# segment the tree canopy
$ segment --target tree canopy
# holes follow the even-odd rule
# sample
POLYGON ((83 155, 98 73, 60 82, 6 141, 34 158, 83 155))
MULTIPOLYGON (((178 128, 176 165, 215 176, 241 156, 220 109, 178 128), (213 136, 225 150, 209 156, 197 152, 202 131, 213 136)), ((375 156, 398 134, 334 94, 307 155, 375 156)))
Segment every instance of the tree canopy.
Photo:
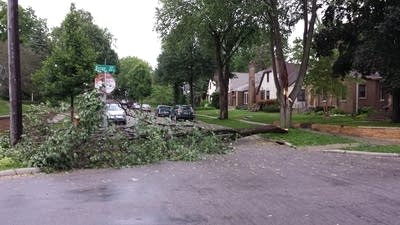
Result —
MULTIPOLYGON (((35 86, 32 83, 31 76, 40 67, 43 60, 49 55, 51 46, 47 25, 45 20, 37 17, 32 9, 19 7, 19 26, 20 34, 19 32, 20 41, 21 69, 22 95, 23 99, 31 99, 31 94, 36 92, 35 86)), ((3 1, 0 0, 0 85, 0 96, 3 98, 8 98, 9 92, 8 88, 9 84, 8 79, 8 71, 7 67, 8 63, 7 32, 7 4, 3 1)))
POLYGON ((377 72, 383 77, 384 84, 392 91, 393 101, 393 121, 400 122, 400 25, 400 1, 392 0, 385 1, 381 0, 362 0, 348 1, 336 0, 331 2, 324 15, 323 20, 324 27, 316 36, 315 45, 318 55, 323 56, 331 55, 333 50, 337 49, 339 53, 338 57, 333 66, 333 72, 338 76, 343 76, 352 70, 356 70, 366 76, 371 74, 377 72))
POLYGON ((42 94, 47 97, 64 100, 69 96, 71 99, 71 103, 73 103, 73 97, 77 95, 87 88, 93 82, 94 74, 94 66, 96 57, 96 53, 91 41, 85 29, 87 20, 83 19, 85 15, 83 15, 76 9, 74 4, 71 4, 70 12, 66 16, 55 36, 52 52, 48 59, 45 60, 42 67, 34 76, 34 81, 40 88, 42 94))
POLYGON ((229 78, 231 77, 230 68, 231 61, 234 54, 238 49, 242 43, 246 41, 257 28, 254 16, 249 13, 252 4, 245 1, 234 0, 226 1, 214 1, 210 0, 202 1, 198 0, 194 1, 184 0, 161 0, 161 7, 157 9, 157 30, 163 37, 167 37, 170 32, 179 28, 186 32, 191 33, 195 31, 199 34, 198 37, 209 43, 214 52, 216 69, 216 73, 218 76, 218 83, 220 94, 220 119, 228 119, 228 90, 229 78))
MULTIPOLYGON (((40 18, 36 16, 34 11, 31 7, 27 8, 19 7, 18 11, 19 27, 20 32, 19 36, 20 38, 20 42, 26 47, 31 49, 35 53, 41 55, 47 56, 50 52, 50 48, 49 29, 48 31, 46 20, 40 18)), ((5 1, 0 0, 0 41, 7 41, 7 5, 5 1)))
POLYGON ((132 98, 136 101, 140 102, 146 97, 151 96, 152 86, 152 70, 150 65, 146 62, 136 57, 128 57, 120 59, 120 72, 117 76, 117 83, 118 87, 122 92, 126 94, 128 98, 132 98))
POLYGON ((205 86, 202 84, 207 83, 208 85, 208 80, 213 77, 215 68, 213 58, 211 57, 207 47, 204 47, 204 43, 201 43, 195 32, 190 35, 187 33, 178 32, 175 30, 164 39, 162 52, 158 59, 158 68, 156 71, 157 80, 160 80, 172 85, 174 89, 175 96, 174 97, 176 104, 180 103, 184 103, 181 98, 183 89, 181 88, 188 84, 189 86, 190 97, 189 102, 194 106, 196 102, 195 99, 196 93, 200 93, 200 96, 206 92, 207 85, 205 86))

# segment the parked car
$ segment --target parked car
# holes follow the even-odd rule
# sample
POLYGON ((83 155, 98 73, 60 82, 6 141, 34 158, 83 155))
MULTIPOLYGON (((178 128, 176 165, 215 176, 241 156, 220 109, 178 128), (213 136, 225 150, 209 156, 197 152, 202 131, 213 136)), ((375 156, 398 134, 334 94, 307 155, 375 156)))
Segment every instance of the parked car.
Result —
POLYGON ((141 107, 142 111, 149 112, 151 112, 151 106, 148 104, 142 104, 141 107))
POLYGON ((141 107, 139 103, 133 102, 135 103, 130 104, 128 108, 130 109, 139 110, 140 110, 141 107))
POLYGON ((117 124, 124 124, 124 126, 127 122, 126 113, 125 111, 119 104, 115 103, 108 103, 106 106, 106 114, 108 121, 113 122, 117 124))
POLYGON ((171 107, 166 105, 158 105, 155 110, 155 116, 160 117, 169 117, 171 113, 171 107))
POLYGON ((192 120, 195 118, 195 114, 193 108, 189 105, 175 105, 171 111, 170 117, 174 120, 178 120, 182 119, 187 120, 192 120))

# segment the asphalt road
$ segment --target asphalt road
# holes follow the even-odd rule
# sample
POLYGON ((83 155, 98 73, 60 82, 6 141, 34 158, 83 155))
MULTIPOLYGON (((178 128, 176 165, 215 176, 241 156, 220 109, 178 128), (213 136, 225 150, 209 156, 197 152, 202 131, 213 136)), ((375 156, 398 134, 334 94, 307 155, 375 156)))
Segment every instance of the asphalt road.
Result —
POLYGON ((197 162, 163 162, 159 164, 132 168, 120 169, 85 170, 56 174, 0 178, 0 225, 130 225, 180 225, 187 224, 206 225, 245 225, 249 224, 298 225, 400 225, 400 157, 382 157, 363 155, 354 155, 297 150, 286 147, 251 139, 241 139, 236 145, 236 152, 225 155, 208 156, 205 160, 197 162))

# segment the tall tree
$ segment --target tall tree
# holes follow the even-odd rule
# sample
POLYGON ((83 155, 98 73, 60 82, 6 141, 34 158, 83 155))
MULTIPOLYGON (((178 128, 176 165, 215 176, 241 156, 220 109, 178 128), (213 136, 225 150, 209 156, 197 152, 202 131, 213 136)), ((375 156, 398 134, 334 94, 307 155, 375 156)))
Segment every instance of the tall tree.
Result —
MULTIPOLYGON (((50 47, 49 31, 45 20, 40 18, 36 16, 34 10, 31 8, 24 8, 20 6, 18 7, 19 33, 19 40, 22 45, 30 49, 35 53, 42 57, 46 57, 50 52, 51 45, 50 47)), ((5 1, 0 0, 0 41, 7 41, 7 5, 5 1)))
POLYGON ((71 4, 70 10, 63 22, 60 28, 55 36, 54 47, 50 56, 43 64, 42 68, 34 75, 34 81, 41 89, 42 94, 51 98, 64 100, 68 97, 70 99, 71 111, 71 119, 73 119, 74 111, 74 97, 83 91, 93 82, 94 74, 94 66, 96 57, 96 53, 91 41, 85 30, 87 20, 83 19, 82 14, 76 9, 74 4, 71 4))
POLYGON ((259 15, 260 23, 262 26, 266 28, 270 35, 270 46, 271 57, 272 61, 274 78, 278 94, 278 99, 280 103, 280 126, 283 128, 290 128, 291 122, 292 108, 295 100, 301 89, 308 67, 310 51, 314 31, 314 27, 317 16, 317 11, 320 5, 317 4, 317 0, 304 0, 300 1, 296 0, 281 1, 277 0, 262 0, 257 2, 259 5, 258 10, 254 11, 259 15), (302 19, 303 23, 302 54, 300 67, 297 78, 294 84, 294 88, 289 93, 288 75, 285 62, 284 41, 293 26, 302 19))
POLYGON ((152 70, 150 65, 146 62, 136 57, 127 57, 120 60, 120 73, 117 77, 117 82, 118 88, 127 94, 127 97, 132 98, 140 103, 146 97, 151 96, 152 86, 152 70))
POLYGON ((324 28, 316 36, 315 46, 319 55, 324 56, 331 55, 334 49, 338 49, 339 55, 333 66, 333 70, 335 74, 344 76, 351 70, 356 70, 360 72, 365 76, 377 72, 383 77, 383 81, 386 86, 391 92, 393 100, 392 105, 393 109, 392 122, 400 122, 400 51, 400 1, 394 0, 357 0, 351 1, 333 0, 329 5, 324 14, 323 21, 324 28))
MULTIPOLYGON (((35 92, 35 87, 32 83, 31 76, 41 66, 41 62, 49 55, 51 46, 48 30, 46 23, 46 21, 36 16, 34 11, 30 8, 23 8, 19 6, 18 10, 19 30, 19 37, 21 56, 21 69, 22 95, 22 99, 30 99, 33 92, 35 92)), ((7 4, 3 1, 0 0, 0 67, 7 67, 7 47, 6 43, 7 39, 7 4)), ((9 95, 8 90, 8 71, 4 71, 5 75, 0 76, 0 96, 7 99, 9 95)))
POLYGON ((195 31, 190 34, 182 32, 178 28, 170 33, 164 40, 162 52, 158 59, 159 63, 158 68, 156 73, 158 78, 181 89, 187 85, 189 85, 189 92, 190 96, 189 101, 194 107, 196 104, 195 97, 197 92, 207 92, 203 85, 204 81, 209 82, 207 81, 213 77, 214 66, 213 59, 210 55, 207 48, 202 44, 195 31))
MULTIPOLYGON (((36 72, 40 68, 43 58, 42 60, 41 56, 31 50, 31 49, 21 45, 20 47, 21 69, 21 79, 22 99, 25 100, 31 99, 32 94, 37 91, 36 87, 32 84, 32 80, 31 78, 32 74, 36 72)), ((0 96, 3 98, 8 98, 9 94, 9 88, 8 81, 9 83, 8 75, 8 71, 4 68, 8 68, 7 57, 7 51, 8 53, 7 43, 0 41, 0 96)))
POLYGON ((248 12, 251 5, 248 1, 234 0, 225 1, 203 0, 161 0, 162 6, 157 9, 157 29, 164 38, 167 35, 178 26, 184 26, 186 31, 195 30, 202 35, 200 37, 211 41, 214 52, 216 63, 216 72, 218 79, 220 98, 220 119, 228 119, 228 86, 231 75, 230 68, 231 61, 234 54, 242 43, 245 42, 256 29, 255 17, 248 12))
MULTIPOLYGON (((112 47, 114 42, 114 38, 107 28, 101 28, 97 25, 93 23, 93 19, 92 15, 88 12, 82 9, 76 9, 76 13, 78 14, 81 21, 82 27, 82 32, 84 32, 86 36, 90 39, 91 43, 96 55, 96 60, 95 60, 97 64, 105 64, 114 65, 118 66, 119 62, 118 55, 112 47)), ((60 34, 61 27, 53 29, 52 36, 57 39, 60 34)))
POLYGON ((270 54, 271 56, 269 45, 269 34, 265 32, 266 31, 261 29, 254 35, 253 35, 251 40, 240 46, 238 50, 235 54, 232 59, 232 70, 238 72, 247 72, 249 69, 249 63, 251 62, 255 64, 257 69, 261 70, 267 68, 271 63, 271 59, 270 54))
MULTIPOLYGON (((313 95, 322 95, 324 98, 328 96, 332 96, 337 97, 338 100, 346 95, 346 89, 342 77, 334 76, 332 66, 338 55, 336 50, 336 53, 329 56, 321 57, 317 57, 315 49, 311 48, 309 68, 305 77, 304 83, 313 95)), ((294 44, 291 50, 292 57, 291 57, 290 61, 297 64, 301 63, 302 55, 303 48, 301 39, 296 38, 294 41, 294 44)))

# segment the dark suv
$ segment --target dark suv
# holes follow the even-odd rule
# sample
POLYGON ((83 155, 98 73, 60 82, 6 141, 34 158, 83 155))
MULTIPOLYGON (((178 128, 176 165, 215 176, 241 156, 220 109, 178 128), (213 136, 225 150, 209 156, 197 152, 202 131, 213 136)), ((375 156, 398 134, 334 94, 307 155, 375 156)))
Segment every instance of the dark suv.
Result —
POLYGON ((162 117, 169 117, 171 113, 171 107, 166 105, 158 105, 156 109, 155 110, 155 116, 162 117))
POLYGON ((195 117, 194 111, 192 107, 189 105, 177 105, 172 108, 170 116, 173 120, 178 120, 182 119, 187 120, 193 120, 195 117))

